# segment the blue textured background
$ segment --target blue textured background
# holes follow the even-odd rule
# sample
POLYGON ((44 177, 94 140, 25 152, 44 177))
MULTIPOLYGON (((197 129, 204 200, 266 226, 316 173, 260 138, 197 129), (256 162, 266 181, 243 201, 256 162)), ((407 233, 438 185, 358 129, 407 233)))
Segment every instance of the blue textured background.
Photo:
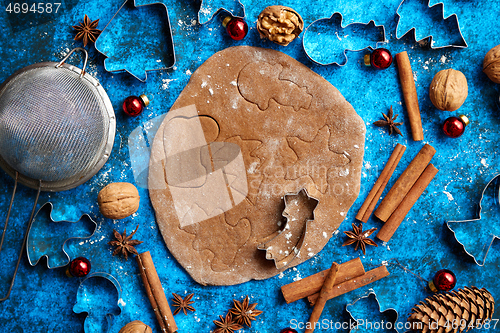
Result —
MULTIPOLYGON (((276 332, 290 324, 290 320, 306 321, 312 309, 302 300, 286 306, 279 287, 329 267, 332 261, 343 262, 363 254, 341 246, 345 238, 342 231, 350 230, 355 215, 398 141, 407 146, 407 150, 389 185, 393 183, 424 143, 412 141, 395 66, 381 72, 365 67, 362 62, 363 53, 347 52, 348 62, 344 67, 315 65, 306 57, 299 39, 285 48, 260 39, 254 25, 258 15, 267 5, 280 4, 291 6, 301 14, 306 26, 318 19, 328 17, 337 11, 343 14, 345 23, 374 21, 386 27, 387 47, 394 53, 408 50, 416 81, 426 141, 436 148, 437 153, 432 162, 440 171, 389 243, 371 249, 361 258, 367 270, 395 258, 425 279, 430 279, 439 268, 447 267, 457 274, 459 287, 469 285, 488 288, 496 298, 500 298, 500 287, 497 279, 500 260, 499 245, 494 243, 483 268, 466 255, 445 226, 446 220, 466 220, 478 217, 478 205, 483 188, 499 171, 498 138, 499 118, 497 105, 499 90, 482 72, 482 60, 488 50, 500 43, 499 1, 445 0, 445 16, 457 13, 468 48, 431 50, 416 43, 411 35, 396 40, 397 7, 400 1, 305 1, 296 0, 273 2, 242 0, 250 30, 244 41, 232 42, 221 26, 221 13, 203 27, 196 23, 201 2, 165 0, 170 16, 177 61, 172 69, 148 73, 147 83, 142 83, 127 74, 112 74, 103 70, 104 57, 89 45, 90 60, 88 72, 99 80, 107 91, 117 115, 117 133, 111 158, 99 173, 85 184, 73 190, 60 193, 42 193, 39 206, 46 201, 54 202, 54 219, 76 220, 84 213, 89 213, 99 225, 96 232, 89 240, 68 242, 71 258, 82 255, 91 259, 94 270, 112 273, 122 285, 125 305, 121 314, 115 318, 111 332, 117 332, 127 322, 138 319, 159 330, 139 278, 135 261, 111 256, 111 249, 107 244, 114 228, 131 230, 140 224, 136 238, 146 242, 137 247, 139 251, 150 251, 166 292, 195 293, 195 314, 176 316, 179 332, 207 332, 215 328, 212 321, 231 307, 233 298, 240 299, 248 294, 264 312, 247 332, 276 332), (216 52, 232 45, 252 45, 277 49, 290 55, 324 77, 341 91, 367 124, 366 144, 361 193, 337 233, 317 256, 305 263, 271 279, 226 287, 204 287, 195 283, 169 254, 158 231, 147 191, 140 188, 141 206, 134 216, 118 221, 107 220, 99 214, 96 200, 98 191, 108 183, 120 181, 134 182, 129 155, 128 137, 133 129, 150 119, 167 112, 198 66, 216 52), (451 113, 436 110, 428 98, 428 87, 435 73, 448 67, 462 71, 468 79, 469 96, 459 112, 467 115, 471 122, 461 139, 448 139, 440 130, 441 124, 451 113), (404 137, 395 137, 372 125, 391 104, 405 123, 401 128, 404 137), (150 106, 137 118, 125 117, 120 105, 127 96, 147 93, 152 101, 150 106)), ((103 28, 122 4, 121 0, 97 1, 64 1, 58 14, 45 17, 25 17, 5 12, 9 0, 0 0, 0 82, 22 67, 41 61, 57 61, 82 42, 73 41, 72 27, 87 13, 91 19, 100 19, 99 29, 103 28)), ((72 313, 80 280, 67 278, 62 268, 52 270, 46 269, 45 260, 32 268, 24 256, 11 298, 0 304, 0 332, 82 332, 85 316, 72 313)), ((412 306, 429 295, 418 279, 394 265, 389 265, 390 276, 365 288, 347 294, 328 302, 322 317, 337 322, 349 319, 344 307, 372 287, 376 292, 382 308, 395 308, 404 322, 412 306)), ((3 250, 0 256, 0 294, 5 294, 36 191, 20 186, 3 250)), ((0 176, 0 218, 5 215, 14 181, 1 171, 0 176)), ((404 18, 406 24, 424 25, 425 13, 416 10, 413 16, 404 18)), ((135 34, 136 41, 142 43, 155 36, 150 31, 135 34)), ((484 233, 497 230, 496 221, 484 221, 484 233)), ((136 20, 129 28, 134 29, 148 25, 148 21, 136 20)), ((376 219, 370 219, 365 228, 382 226, 376 219)), ((237 2, 226 1, 228 8, 241 9, 237 2)), ((137 63, 148 54, 137 54, 137 63)), ((79 63, 77 57, 69 63, 79 63)))

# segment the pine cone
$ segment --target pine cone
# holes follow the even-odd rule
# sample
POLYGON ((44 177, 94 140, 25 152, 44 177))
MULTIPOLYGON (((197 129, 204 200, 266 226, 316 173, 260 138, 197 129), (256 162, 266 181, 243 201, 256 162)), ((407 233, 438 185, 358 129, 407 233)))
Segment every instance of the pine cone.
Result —
POLYGON ((494 310, 494 300, 492 296, 485 288, 479 289, 475 287, 464 287, 463 289, 434 295, 425 299, 413 308, 408 320, 411 324, 413 332, 432 333, 462 332, 479 326, 480 327, 491 320, 494 310))

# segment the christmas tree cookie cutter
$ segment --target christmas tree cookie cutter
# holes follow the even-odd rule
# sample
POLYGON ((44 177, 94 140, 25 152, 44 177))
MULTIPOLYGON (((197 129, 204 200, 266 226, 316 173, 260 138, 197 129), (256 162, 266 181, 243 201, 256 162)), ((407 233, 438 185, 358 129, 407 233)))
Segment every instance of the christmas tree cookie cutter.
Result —
MULTIPOLYGON (((366 330, 369 324, 373 325, 375 323, 384 326, 378 328, 384 332, 399 332, 396 328, 399 315, 397 311, 393 308, 387 308, 383 312, 376 294, 373 289, 369 289, 369 291, 364 295, 354 300, 353 302, 346 305, 346 311, 354 321, 349 324, 349 332, 358 332, 358 326, 365 326, 366 330), (379 316, 374 315, 373 310, 374 310, 380 314, 379 316), (388 318, 391 320, 384 320, 384 318, 388 318)), ((369 331, 374 331, 375 326, 373 326, 369 331)), ((365 331, 362 328, 361 331, 365 331)))
POLYGON ((93 236, 97 227, 97 223, 91 219, 89 215, 85 214, 77 221, 55 221, 52 217, 51 213, 53 209, 52 202, 46 202, 38 211, 33 219, 33 223, 29 231, 26 246, 28 260, 31 266, 37 265, 43 256, 47 258, 47 267, 50 269, 66 266, 70 261, 70 257, 66 251, 67 241, 74 239, 87 239, 93 236))
POLYGON ((342 26, 343 19, 342 14, 336 12, 329 18, 321 18, 311 23, 304 31, 302 46, 309 59, 315 63, 321 65, 334 65, 343 66, 348 62, 346 51, 357 52, 362 51, 367 49, 371 50, 386 42, 385 35, 385 27, 382 25, 378 25, 372 20, 367 23, 361 23, 357 22, 342 26), (327 53, 325 47, 326 43, 329 45, 327 53), (352 41, 358 38, 358 41, 352 41))
POLYGON ((147 81, 147 72, 171 69, 175 64, 176 60, 172 32, 168 10, 165 4, 160 2, 136 5, 136 0, 126 0, 103 29, 95 44, 96 50, 105 56, 104 69, 111 73, 128 73, 143 83, 147 81), (142 34, 138 34, 134 29, 130 29, 134 24, 138 27, 143 27, 142 34), (165 9, 157 12, 153 6, 165 9), (125 8, 128 2, 134 8, 125 8), (148 21, 147 25, 136 23, 148 21), (151 19, 152 15, 156 15, 157 20, 151 19), (134 10, 134 15, 129 14, 134 10))
POLYGON ((484 266, 488 253, 495 239, 500 238, 500 228, 494 229, 500 219, 500 174, 494 177, 485 187, 481 196, 479 207, 479 218, 475 219, 459 221, 448 221, 446 224, 449 230, 453 233, 455 238, 463 247, 465 252, 474 259, 475 263, 480 266, 484 266))
POLYGON ((319 203, 319 200, 309 195, 306 189, 304 188, 294 193, 288 193, 284 195, 283 199, 285 207, 283 211, 282 215, 287 221, 283 229, 272 239, 258 246, 258 250, 266 250, 266 259, 270 260, 274 260, 277 269, 283 269, 290 266, 294 259, 299 256, 304 245, 307 234, 307 230, 309 226, 314 220, 314 211, 319 203), (300 216, 299 213, 306 214, 305 216, 300 216), (307 216, 310 210, 311 217, 307 216))
POLYGON ((232 0, 202 0, 200 5, 200 9, 198 12, 198 21, 201 25, 209 22, 221 11, 225 11, 233 15, 231 16, 245 18, 245 9, 243 4, 238 0, 236 1, 232 0), (222 4, 225 2, 232 2, 235 4, 239 5, 240 8, 233 9, 229 6, 222 4), (213 5, 214 2, 220 4, 213 5))
POLYGON ((96 272, 89 275, 82 280, 78 288, 76 298, 76 302, 73 308, 73 313, 87 313, 84 324, 84 332, 91 333, 110 332, 113 321, 113 317, 121 314, 123 308, 126 304, 122 298, 122 289, 120 284, 114 276, 105 272, 96 272), (116 290, 116 298, 113 297, 114 290, 116 290))
MULTIPOLYGON (((468 47, 460 28, 457 15, 454 13, 444 18, 444 2, 439 2, 430 6, 430 0, 403 0, 398 7, 396 13, 397 15, 396 38, 400 39, 410 32, 413 32, 415 41, 419 43, 425 40, 429 39, 429 47, 432 49, 437 49, 449 47, 460 48, 466 48, 468 47), (434 35, 436 34, 427 33, 419 34, 417 27, 410 25, 406 28, 401 28, 401 18, 405 15, 400 13, 405 6, 409 8, 408 13, 413 17, 422 12, 417 9, 422 8, 428 9, 431 13, 426 18, 439 23, 443 23, 445 31, 450 36, 454 33, 456 33, 456 40, 450 40, 443 45, 435 46, 436 42, 434 35), (400 31, 404 29, 404 33, 400 31), (436 13, 440 10, 439 14, 436 13)), ((432 24, 428 24, 427 26, 432 26, 432 24)))

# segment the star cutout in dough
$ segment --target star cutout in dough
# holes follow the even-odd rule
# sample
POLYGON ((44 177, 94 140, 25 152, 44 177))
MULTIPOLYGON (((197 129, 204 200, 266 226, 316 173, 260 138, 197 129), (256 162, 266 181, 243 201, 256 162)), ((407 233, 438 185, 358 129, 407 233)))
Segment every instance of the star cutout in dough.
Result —
POLYGON ((298 157, 298 159, 295 164, 287 168, 286 179, 291 180, 297 179, 304 176, 309 176, 320 191, 324 192, 328 184, 327 181, 328 170, 333 167, 343 166, 351 161, 343 154, 335 153, 329 149, 330 130, 326 125, 319 130, 317 136, 310 142, 304 141, 296 137, 287 137, 288 144, 298 157))

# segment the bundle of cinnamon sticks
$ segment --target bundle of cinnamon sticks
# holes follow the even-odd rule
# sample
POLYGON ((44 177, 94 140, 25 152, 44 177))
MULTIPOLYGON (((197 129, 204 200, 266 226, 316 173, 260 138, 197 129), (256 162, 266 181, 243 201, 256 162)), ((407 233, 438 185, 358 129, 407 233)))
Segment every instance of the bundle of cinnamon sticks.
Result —
MULTIPOLYGON (((408 213, 434 177, 438 171, 433 164, 429 164, 436 151, 432 146, 426 143, 420 151, 397 180, 373 214, 385 223, 376 236, 379 239, 385 242, 389 241, 408 213)), ((359 221, 366 222, 371 214, 384 189, 392 175, 405 150, 404 146, 398 144, 394 150, 389 160, 356 217, 359 221)))
MULTIPOLYGON (((360 259, 357 258, 341 264, 340 263, 333 287, 328 293, 327 299, 331 299, 351 291, 362 287, 390 275, 385 266, 380 266, 370 271, 366 272, 360 259)), ((287 304, 294 302, 306 296, 310 305, 315 305, 330 269, 327 269, 323 271, 281 287, 282 293, 287 304)))

